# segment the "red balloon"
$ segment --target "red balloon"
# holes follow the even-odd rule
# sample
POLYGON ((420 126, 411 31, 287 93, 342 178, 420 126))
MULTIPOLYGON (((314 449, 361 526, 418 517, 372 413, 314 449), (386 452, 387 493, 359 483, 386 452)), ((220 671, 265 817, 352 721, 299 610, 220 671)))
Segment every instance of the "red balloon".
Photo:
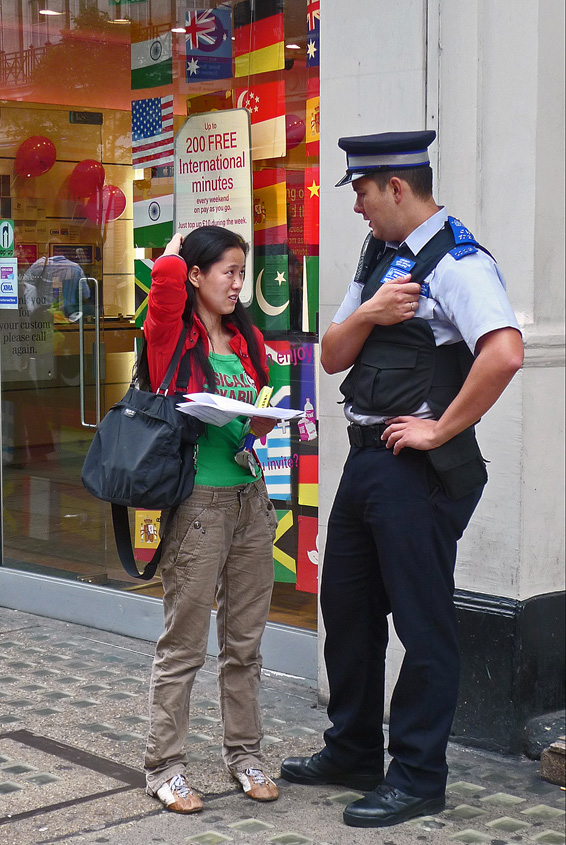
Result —
POLYGON ((100 162, 95 160, 86 159, 78 163, 75 167, 69 179, 69 187, 71 192, 76 198, 85 197, 90 197, 96 192, 102 189, 104 183, 105 173, 104 168, 100 162))
POLYGON ((289 113, 286 117, 286 132, 287 150, 297 147, 304 139, 305 135, 305 124, 303 120, 297 116, 289 113))
POLYGON ((15 170, 18 175, 26 177, 35 177, 44 174, 52 167, 56 160, 57 155, 55 145, 49 138, 42 136, 32 136, 21 143, 16 153, 15 162, 15 170))
POLYGON ((101 192, 99 191, 92 195, 87 201, 84 206, 84 213, 89 220, 99 225, 119 218, 123 213, 126 207, 126 199, 125 195, 121 189, 115 186, 109 185, 105 185, 101 192))

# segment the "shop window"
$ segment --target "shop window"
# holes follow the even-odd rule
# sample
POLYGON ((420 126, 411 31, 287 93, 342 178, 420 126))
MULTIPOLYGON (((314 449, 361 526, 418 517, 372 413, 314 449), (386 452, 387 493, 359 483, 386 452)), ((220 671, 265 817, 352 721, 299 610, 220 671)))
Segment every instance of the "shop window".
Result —
MULTIPOLYGON (((17 309, 1 309, 5 467, 9 475, 4 491, 7 525, 4 558, 19 566, 45 565, 67 576, 130 588, 113 551, 105 508, 87 499, 79 484, 80 463, 92 433, 79 419, 80 401, 87 426, 122 393, 132 366, 134 343, 144 319, 151 266, 174 230, 172 138, 189 116, 237 108, 249 109, 252 135, 254 252, 251 315, 266 338, 275 403, 305 409, 303 421, 279 427, 256 448, 280 522, 274 549, 275 587, 271 619, 308 628, 315 628, 318 566, 318 241, 320 96, 319 89, 319 0, 256 0, 254 16, 247 1, 202 0, 190 9, 175 0, 32 0, 31 4, 3 3, 0 73, 2 219, 13 220, 20 300, 17 309), (30 324, 23 292, 34 277, 50 287, 43 349, 18 355, 9 336, 25 336, 5 326, 30 324), (53 280, 61 265, 79 267, 73 284, 53 280), (16 525, 23 520, 25 540, 16 554, 16 525), (56 532, 63 549, 55 561, 50 544, 56 532), (32 509, 41 496, 46 497, 41 518, 32 509), (155 127, 148 135, 146 111, 151 108, 155 127), (63 465, 69 486, 62 491, 63 465), (95 321, 101 333, 94 348, 95 321), (86 356, 80 363, 79 341, 86 356), (97 355, 101 363, 96 384, 97 355)), ((138 514, 140 560, 150 554, 156 533, 149 528, 153 515, 138 514)), ((159 595, 158 582, 149 587, 150 594, 159 595)))

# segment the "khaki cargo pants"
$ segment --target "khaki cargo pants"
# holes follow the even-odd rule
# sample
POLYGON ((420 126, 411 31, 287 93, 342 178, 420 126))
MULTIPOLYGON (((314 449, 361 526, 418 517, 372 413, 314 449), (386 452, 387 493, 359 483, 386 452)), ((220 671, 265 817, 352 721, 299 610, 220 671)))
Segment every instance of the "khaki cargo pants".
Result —
POLYGON ((150 718, 145 760, 147 786, 152 793, 174 775, 185 772, 185 746, 189 725, 190 696, 196 673, 205 661, 211 610, 215 596, 217 601, 218 669, 219 700, 224 729, 223 759, 230 772, 261 764, 260 742, 263 734, 258 698, 261 668, 260 642, 268 615, 273 584, 273 544, 277 522, 275 511, 268 497, 264 481, 260 479, 247 485, 227 488, 195 486, 193 494, 178 508, 163 543, 161 567, 165 630, 157 642, 150 684, 150 718))

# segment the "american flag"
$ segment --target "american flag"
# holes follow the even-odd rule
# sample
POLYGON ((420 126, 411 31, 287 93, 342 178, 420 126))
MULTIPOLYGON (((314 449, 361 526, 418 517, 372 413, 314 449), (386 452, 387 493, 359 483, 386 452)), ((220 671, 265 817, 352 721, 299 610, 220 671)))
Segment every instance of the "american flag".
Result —
POLYGON ((307 27, 309 31, 314 30, 316 25, 315 21, 317 20, 320 21, 320 0, 307 0, 307 27))
POLYGON ((173 163, 174 157, 173 108, 173 95, 132 101, 132 163, 134 168, 152 167, 168 165, 173 163))
POLYGON ((215 44, 216 38, 217 19, 211 10, 195 11, 187 11, 186 28, 185 26, 187 48, 193 50, 201 48, 204 46, 211 46, 215 44))

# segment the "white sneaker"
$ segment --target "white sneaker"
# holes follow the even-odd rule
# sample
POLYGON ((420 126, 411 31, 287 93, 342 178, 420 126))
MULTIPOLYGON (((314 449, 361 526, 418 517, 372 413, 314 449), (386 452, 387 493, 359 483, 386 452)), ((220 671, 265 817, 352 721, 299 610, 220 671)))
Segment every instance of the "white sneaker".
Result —
POLYGON ((275 801, 278 797, 278 789, 276 785, 261 769, 255 768, 248 768, 241 771, 236 771, 233 776, 237 779, 242 786, 244 791, 250 798, 260 801, 275 801))
POLYGON ((166 808, 171 811, 184 814, 194 813, 202 810, 203 804, 201 800, 188 785, 185 776, 181 774, 176 774, 156 790, 155 794, 166 808))

